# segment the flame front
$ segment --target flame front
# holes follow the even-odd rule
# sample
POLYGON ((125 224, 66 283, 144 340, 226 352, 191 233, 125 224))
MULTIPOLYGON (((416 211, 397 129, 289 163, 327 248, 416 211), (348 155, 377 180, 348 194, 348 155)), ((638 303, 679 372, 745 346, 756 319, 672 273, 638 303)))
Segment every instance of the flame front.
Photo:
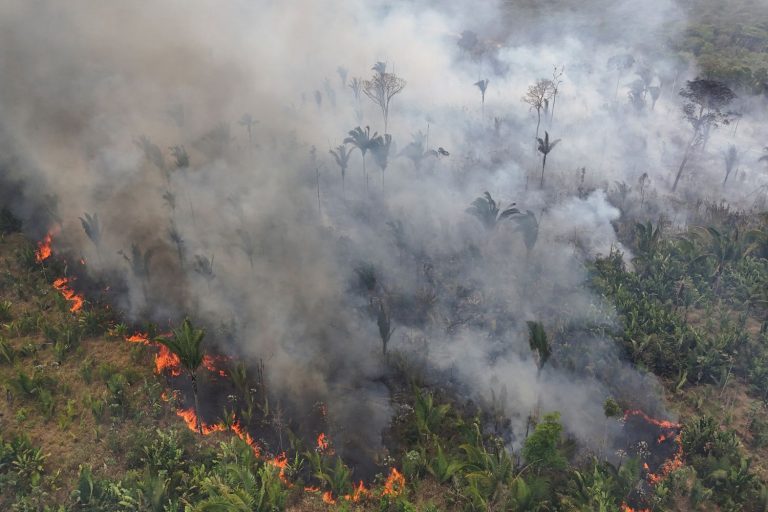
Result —
POLYGON ((70 311, 74 313, 82 309, 84 303, 84 299, 82 295, 76 293, 70 286, 73 279, 62 277, 54 280, 53 287, 62 294, 62 295, 67 301, 71 302, 70 311))
POLYGON ((208 425, 204 423, 200 422, 193 407, 188 409, 180 409, 176 411, 176 414, 184 420, 190 430, 197 431, 201 428, 203 435, 209 435, 216 432, 226 431, 226 427, 220 424, 208 425))
POLYGON ((52 254, 52 248, 51 248, 53 237, 53 232, 49 231, 45 236, 42 241, 38 242, 38 248, 35 250, 36 262, 41 263, 49 258, 52 254))
POLYGON ((405 478, 397 469, 393 467, 386 481, 382 495, 387 496, 399 496, 405 490, 405 478))
MULTIPOLYGON (((657 439, 657 444, 661 444, 671 438, 672 438, 677 447, 675 452, 671 459, 664 462, 660 467, 657 473, 651 472, 647 463, 643 463, 643 467, 648 473, 647 477, 650 484, 655 485, 665 478, 672 472, 682 467, 684 456, 680 430, 683 427, 678 423, 666 420, 659 420, 651 417, 639 410, 627 410, 624 415, 624 421, 630 416, 638 416, 648 423, 668 431, 659 435, 657 439)), ((630 512, 635 510, 625 505, 622 505, 630 512)))
POLYGON ((205 354, 203 358, 203 366, 208 370, 213 373, 215 373, 222 377, 227 377, 228 375, 226 371, 218 366, 217 367, 217 363, 225 362, 229 360, 229 358, 222 356, 214 356, 205 354))

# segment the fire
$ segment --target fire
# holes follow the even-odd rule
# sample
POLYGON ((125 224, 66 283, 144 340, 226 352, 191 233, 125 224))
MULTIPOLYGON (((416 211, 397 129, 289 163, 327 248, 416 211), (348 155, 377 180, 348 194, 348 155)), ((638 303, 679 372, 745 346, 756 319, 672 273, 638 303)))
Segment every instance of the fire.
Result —
POLYGON ((159 350, 155 357, 155 373, 160 374, 166 371, 173 377, 177 377, 181 375, 181 362, 177 355, 172 352, 165 345, 159 344, 158 345, 159 350))
POLYGON ((366 489, 362 480, 360 480, 357 486, 355 486, 352 493, 344 496, 345 500, 350 501, 357 503, 370 494, 368 490, 366 489))
POLYGON ((42 241, 38 242, 38 247, 35 252, 36 260, 39 263, 41 263, 49 258, 52 254, 52 250, 51 246, 53 237, 53 232, 49 231, 45 236, 42 241))
MULTIPOLYGON (((650 417, 642 411, 638 410, 630 410, 625 412, 624 417, 625 421, 630 416, 639 416, 645 421, 660 428, 668 431, 659 435, 656 442, 660 445, 671 438, 677 447, 675 452, 671 459, 664 462, 660 467, 657 473, 651 472, 647 463, 642 464, 644 468, 648 473, 648 482, 653 485, 657 484, 672 472, 682 467, 684 456, 680 432, 681 424, 665 420, 660 420, 650 417)), ((625 506, 627 511, 635 510, 625 506)))
POLYGON ((320 488, 315 486, 306 486, 305 488, 304 486, 304 491, 310 493, 315 493, 320 491, 320 488))
POLYGON ((235 421, 232 426, 232 431, 242 440, 251 447, 256 457, 260 457, 261 453, 261 449, 256 442, 252 437, 244 428, 240 422, 235 421))
POLYGON ((624 417, 625 421, 629 416, 639 416, 649 423, 658 426, 659 428, 672 430, 681 428, 680 424, 665 420, 659 420, 651 417, 646 414, 640 410, 629 410, 625 412, 624 417))
POLYGON ((405 490, 405 478, 397 469, 393 467, 386 481, 382 495, 387 496, 398 496, 405 490))
POLYGON ((643 509, 635 509, 629 506, 625 503, 621 504, 620 512, 650 512, 650 509, 647 508, 643 509))
POLYGON ((317 438, 317 445, 316 447, 317 451, 326 453, 329 455, 333 455, 333 450, 331 446, 330 442, 326 434, 321 432, 317 438))
POLYGON ((327 492, 323 493, 322 498, 323 502, 330 505, 336 504, 336 500, 334 500, 331 491, 325 491, 327 492))
POLYGON ((228 360, 228 358, 224 356, 218 356, 204 355, 203 360, 203 366, 208 370, 213 373, 215 373, 222 377, 226 377, 228 376, 226 371, 222 369, 217 367, 217 363, 224 362, 228 360))
POLYGON ((126 338, 126 341, 133 343, 141 343, 146 345, 150 344, 147 334, 140 333, 136 333, 126 338))
POLYGON ((193 408, 187 409, 180 409, 175 413, 184 420, 190 430, 198 431, 201 426, 203 435, 208 435, 217 432, 226 431, 226 426, 219 424, 209 425, 200 422, 193 408))
POLYGON ((283 452, 269 461, 272 465, 280 469, 279 476, 283 483, 290 485, 285 474, 288 465, 288 461, 285 452, 283 452))
POLYGON ((60 292, 67 301, 71 302, 70 311, 75 312, 81 310, 84 304, 84 300, 83 296, 76 293, 70 286, 73 279, 62 277, 54 280, 53 287, 60 292))
POLYGON ((155 356, 155 373, 159 375, 167 371, 171 376, 176 377, 180 376, 182 372, 180 359, 164 345, 150 341, 147 334, 143 333, 136 333, 125 338, 127 342, 136 343, 141 343, 145 345, 151 345, 158 348, 158 352, 155 356))

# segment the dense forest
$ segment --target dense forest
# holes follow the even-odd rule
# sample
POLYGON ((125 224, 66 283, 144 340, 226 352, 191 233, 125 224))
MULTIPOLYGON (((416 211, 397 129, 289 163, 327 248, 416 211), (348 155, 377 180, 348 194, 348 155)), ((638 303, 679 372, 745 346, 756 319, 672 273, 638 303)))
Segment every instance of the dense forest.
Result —
POLYGON ((390 512, 475 511, 768 511, 768 5, 758 0, 589 0, 501 0, 485 4, 431 0, 317 1, 295 8, 270 2, 113 4, 77 0, 60 5, 12 0, 0 6, 0 434, 0 510, 166 512, 357 510, 390 512))

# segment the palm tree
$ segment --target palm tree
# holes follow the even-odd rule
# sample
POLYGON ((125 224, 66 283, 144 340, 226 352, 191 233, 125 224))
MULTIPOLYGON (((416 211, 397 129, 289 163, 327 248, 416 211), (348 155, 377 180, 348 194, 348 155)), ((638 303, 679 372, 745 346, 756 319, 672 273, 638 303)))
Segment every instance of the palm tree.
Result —
POLYGON ((726 172, 722 187, 724 188, 729 177, 732 172, 736 167, 738 165, 739 157, 738 151, 735 145, 731 145, 727 151, 724 156, 724 160, 726 172))
POLYGON ((547 131, 545 131, 545 139, 538 138, 538 150, 543 156, 542 165, 542 169, 540 183, 540 188, 543 188, 544 178, 544 173, 546 164, 547 156, 554 148, 560 141, 562 139, 557 139, 550 142, 549 135, 547 131))
POLYGON ((385 304, 384 300, 381 300, 379 306, 377 317, 377 323, 382 344, 383 354, 386 358, 388 344, 394 331, 394 328, 391 324, 391 318, 387 307, 385 304))
POLYGON ((521 231, 523 235, 523 239, 526 249, 526 259, 528 260, 531 252, 537 241, 539 232, 539 224, 534 213, 530 210, 526 210, 526 212, 514 217, 514 219, 517 223, 517 231, 521 231))
POLYGON ((95 247, 98 259, 101 260, 100 244, 102 235, 102 231, 97 212, 92 216, 86 212, 83 217, 79 218, 84 231, 95 247))
POLYGON ((388 158, 390 149, 392 142, 392 136, 389 134, 384 134, 383 136, 379 136, 372 139, 372 144, 371 151, 375 161, 381 170, 382 174, 382 192, 384 189, 384 177, 386 168, 388 165, 388 158))
POLYGON ((546 333, 543 326, 540 322, 528 321, 527 324, 529 331, 529 346, 537 358, 537 364, 538 372, 540 373, 543 367, 551 355, 551 350, 546 333))
POLYGON ((520 210, 515 207, 515 203, 510 204, 508 208, 500 212, 500 208, 487 190, 482 197, 476 198, 466 212, 479 219, 487 230, 493 230, 498 224, 502 220, 520 213, 520 210))
MULTIPOLYGON (((551 355, 551 350, 547 335, 542 323, 534 321, 527 321, 529 336, 529 345, 536 359, 537 369, 537 380, 539 379, 541 371, 551 355)), ((537 397, 536 406, 528 422, 526 430, 526 440, 529 432, 528 430, 533 420, 538 417, 541 397, 537 386, 537 397)))
POLYGON ((343 191, 343 195, 345 195, 345 178, 346 172, 348 165, 349 159, 351 155, 352 149, 347 150, 346 143, 338 146, 333 150, 329 150, 329 153, 333 155, 335 160, 341 171, 342 185, 343 191))
POLYGON ((482 115, 484 119, 484 105, 485 95, 489 81, 488 79, 484 79, 474 83, 474 85, 478 87, 481 93, 481 105, 482 115))
POLYGON ((252 144, 252 128, 258 121, 254 119, 250 113, 244 113, 240 119, 239 122, 240 125, 245 127, 248 133, 249 145, 252 144))
MULTIPOLYGON (((202 341, 205 335, 205 331, 194 327, 189 319, 185 319, 180 327, 173 328, 171 338, 160 337, 155 340, 167 347, 173 354, 177 356, 181 364, 187 372, 190 378, 194 398, 196 414, 200 414, 197 380, 196 372, 202 363, 204 354, 201 347, 202 341)), ((197 421, 199 434, 202 434, 202 421, 197 421)))
POLYGON ((366 184, 366 194, 368 191, 368 179, 365 159, 367 151, 372 148, 373 140, 379 136, 375 131, 372 137, 370 133, 370 127, 366 126, 364 130, 359 126, 349 132, 349 137, 345 138, 343 142, 345 144, 349 143, 359 149, 362 155, 363 163, 363 168, 366 184))

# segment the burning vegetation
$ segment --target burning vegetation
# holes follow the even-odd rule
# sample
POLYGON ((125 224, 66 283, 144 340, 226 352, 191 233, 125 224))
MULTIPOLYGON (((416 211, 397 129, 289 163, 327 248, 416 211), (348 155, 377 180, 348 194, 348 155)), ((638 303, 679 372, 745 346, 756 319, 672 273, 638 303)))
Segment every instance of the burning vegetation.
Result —
MULTIPOLYGON (((585 3, 575 8, 555 0, 544 16, 534 1, 479 5, 397 1, 378 4, 307 2, 297 14, 276 3, 210 7, 192 2, 168 44, 167 23, 147 23, 144 9, 75 3, 59 9, 14 0, 0 7, 0 41, 8 54, 0 63, 0 156, 0 406, 0 510, 235 510, 522 511, 767 510, 768 439, 768 183, 765 172, 767 32, 758 23, 760 6, 728 9, 733 26, 688 26, 698 13, 683 1, 585 3), (726 65, 706 53, 737 40, 739 63, 726 65), (81 460, 66 460, 65 445, 78 453, 81 460), (586 30, 581 19, 604 21, 586 30), (40 38, 39 26, 58 28, 40 38)), ((152 19, 176 19, 178 12, 159 3, 152 19)))

